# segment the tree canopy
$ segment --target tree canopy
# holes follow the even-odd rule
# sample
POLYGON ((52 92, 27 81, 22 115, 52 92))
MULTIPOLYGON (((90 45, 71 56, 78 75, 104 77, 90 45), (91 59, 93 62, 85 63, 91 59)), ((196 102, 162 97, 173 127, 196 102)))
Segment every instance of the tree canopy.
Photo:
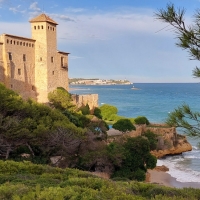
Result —
POLYGON ((129 119, 121 119, 119 120, 115 123, 114 123, 112 127, 117 130, 124 132, 135 130, 137 129, 135 127, 129 119))
MULTIPOLYGON (((191 59, 200 61, 200 22, 199 24, 200 18, 200 9, 196 10, 196 11, 193 17, 193 23, 190 25, 186 25, 184 17, 185 13, 185 8, 175 8, 174 4, 171 3, 166 5, 166 9, 159 9, 155 15, 157 19, 162 21, 168 24, 173 27, 173 29, 177 36, 177 41, 176 45, 181 48, 188 51, 191 59)), ((184 128, 185 132, 186 133, 193 136, 200 136, 200 113, 192 111, 189 105, 183 104, 185 105, 180 106, 172 112, 170 113, 166 122, 168 124, 171 126, 180 127, 184 128)), ((200 68, 196 66, 193 71, 193 76, 200 78, 200 68)))

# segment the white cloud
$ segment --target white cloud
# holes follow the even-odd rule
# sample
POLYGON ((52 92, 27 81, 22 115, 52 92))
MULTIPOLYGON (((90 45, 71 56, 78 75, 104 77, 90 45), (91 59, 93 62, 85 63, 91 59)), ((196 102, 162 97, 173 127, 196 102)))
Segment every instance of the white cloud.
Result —
POLYGON ((70 21, 74 22, 75 20, 74 19, 69 17, 69 16, 62 14, 50 14, 50 16, 55 17, 64 21, 70 21))
POLYGON ((35 11, 41 11, 41 10, 38 5, 38 2, 34 2, 30 5, 29 9, 35 11))
POLYGON ((27 11, 23 10, 20 10, 21 6, 21 5, 16 6, 18 7, 11 7, 8 9, 14 13, 25 13, 27 11))
POLYGON ((86 9, 82 8, 76 8, 68 7, 70 8, 66 8, 65 11, 68 13, 79 13, 87 11, 86 9))
POLYGON ((162 36, 166 36, 170 37, 174 36, 168 31, 164 30, 158 33, 155 33, 166 25, 156 20, 153 15, 154 10, 143 10, 144 13, 135 12, 131 11, 122 12, 118 11, 119 12, 111 12, 95 14, 74 14, 76 15, 71 14, 62 18, 67 19, 68 23, 67 26, 62 19, 61 15, 52 14, 58 19, 59 26, 58 37, 61 38, 65 38, 72 42, 77 41, 77 43, 85 43, 91 41, 97 40, 101 41, 110 40, 110 39, 123 37, 124 34, 128 34, 130 35, 138 33, 148 34, 162 36), (75 23, 69 23, 71 22, 77 22, 75 23))

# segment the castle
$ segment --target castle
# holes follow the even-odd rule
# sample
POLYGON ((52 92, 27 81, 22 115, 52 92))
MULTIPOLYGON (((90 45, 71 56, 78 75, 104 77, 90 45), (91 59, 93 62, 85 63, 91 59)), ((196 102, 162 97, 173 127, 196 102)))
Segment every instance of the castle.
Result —
POLYGON ((48 101, 48 93, 54 90, 58 87, 62 87, 68 90, 68 53, 57 50, 57 36, 56 38, 57 23, 45 14, 42 14, 30 20, 31 28, 32 38, 27 38, 8 34, 4 34, 0 35, 0 82, 4 83, 6 87, 12 89, 20 94, 24 99, 31 98, 36 100, 36 101, 44 103, 48 101))

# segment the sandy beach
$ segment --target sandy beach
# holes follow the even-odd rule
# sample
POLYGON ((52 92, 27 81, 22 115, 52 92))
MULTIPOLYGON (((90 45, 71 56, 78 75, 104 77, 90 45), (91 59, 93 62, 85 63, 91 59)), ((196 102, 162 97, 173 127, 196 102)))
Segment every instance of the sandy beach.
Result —
POLYGON ((153 170, 148 170, 148 171, 150 175, 149 180, 148 182, 157 184, 166 186, 170 187, 181 188, 189 188, 187 187, 195 188, 199 188, 200 190, 200 183, 190 182, 180 182, 178 181, 169 174, 165 172, 153 170))

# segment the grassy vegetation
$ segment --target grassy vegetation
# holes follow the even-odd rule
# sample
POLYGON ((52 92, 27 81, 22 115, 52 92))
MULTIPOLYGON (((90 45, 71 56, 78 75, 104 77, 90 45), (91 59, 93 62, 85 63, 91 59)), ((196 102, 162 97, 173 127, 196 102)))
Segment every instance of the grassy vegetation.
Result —
POLYGON ((99 108, 101 112, 102 119, 106 121, 107 123, 111 125, 118 121, 119 120, 124 119, 128 119, 134 124, 147 124, 148 126, 149 122, 147 118, 143 116, 139 116, 135 118, 128 118, 124 116, 120 116, 116 113, 118 113, 118 111, 117 107, 113 106, 114 105, 105 104, 100 107, 99 108))
POLYGON ((0 199, 9 200, 68 200, 120 200, 159 200, 163 199, 178 200, 194 200, 200 198, 200 190, 196 189, 178 189, 170 188, 153 184, 131 181, 115 181, 102 179, 92 175, 89 173, 74 169, 64 169, 54 168, 44 165, 38 165, 27 162, 0 161, 0 199))

